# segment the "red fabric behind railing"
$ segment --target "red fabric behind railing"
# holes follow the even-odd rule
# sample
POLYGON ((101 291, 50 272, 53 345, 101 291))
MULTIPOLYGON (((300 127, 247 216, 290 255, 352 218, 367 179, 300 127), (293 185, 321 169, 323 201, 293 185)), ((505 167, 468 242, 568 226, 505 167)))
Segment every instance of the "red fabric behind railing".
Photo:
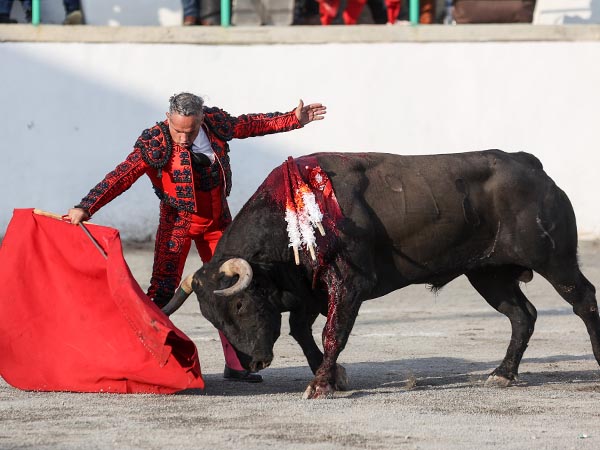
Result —
POLYGON ((133 277, 123 257, 119 234, 116 229, 90 224, 86 227, 109 256, 105 259, 80 227, 52 218, 34 214, 32 209, 16 209, 0 249, 0 375, 12 386, 25 390, 132 393, 172 393, 186 388, 204 388, 197 351, 194 343, 169 320, 145 295, 133 277))

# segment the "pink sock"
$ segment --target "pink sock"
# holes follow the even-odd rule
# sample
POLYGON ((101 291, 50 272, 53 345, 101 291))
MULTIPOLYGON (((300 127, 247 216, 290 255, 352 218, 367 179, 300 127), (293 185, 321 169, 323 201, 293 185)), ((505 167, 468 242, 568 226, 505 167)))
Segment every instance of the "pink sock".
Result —
POLYGON ((226 366, 231 369, 241 371, 246 370, 242 366, 240 362, 234 349, 228 341, 224 334, 220 330, 219 333, 223 349, 225 361, 226 366))

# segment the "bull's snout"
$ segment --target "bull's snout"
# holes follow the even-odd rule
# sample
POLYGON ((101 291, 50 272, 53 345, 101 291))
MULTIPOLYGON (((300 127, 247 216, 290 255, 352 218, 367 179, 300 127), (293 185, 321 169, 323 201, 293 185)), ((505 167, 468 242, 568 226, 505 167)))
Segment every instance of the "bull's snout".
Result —
POLYGON ((250 363, 250 367, 249 368, 251 372, 257 372, 266 368, 271 365, 272 359, 273 358, 266 360, 254 360, 250 363))

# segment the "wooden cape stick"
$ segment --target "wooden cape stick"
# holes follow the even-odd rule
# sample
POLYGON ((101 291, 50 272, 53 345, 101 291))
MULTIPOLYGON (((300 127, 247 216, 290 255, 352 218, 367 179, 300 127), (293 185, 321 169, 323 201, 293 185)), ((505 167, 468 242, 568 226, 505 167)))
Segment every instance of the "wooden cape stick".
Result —
MULTIPOLYGON (((77 225, 81 226, 80 227, 106 260, 108 256, 105 251, 91 234, 82 221, 77 225)), ((49 212, 38 209, 33 209, 34 214, 35 214, 52 218, 63 221, 63 217, 59 215, 49 212)))

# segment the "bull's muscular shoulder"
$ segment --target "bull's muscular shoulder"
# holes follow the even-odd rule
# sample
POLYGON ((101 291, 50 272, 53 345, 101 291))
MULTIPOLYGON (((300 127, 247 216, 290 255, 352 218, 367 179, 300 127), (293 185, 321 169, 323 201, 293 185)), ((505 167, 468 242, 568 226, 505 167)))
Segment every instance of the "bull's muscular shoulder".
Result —
POLYGON ((204 107, 204 119, 207 126, 213 132, 221 139, 226 141, 233 140, 235 120, 232 116, 222 109, 215 107, 204 107))
POLYGON ((137 140, 134 146, 140 150, 142 158, 150 167, 157 168, 162 168, 168 161, 172 152, 172 144, 170 135, 166 121, 164 122, 159 122, 151 128, 145 129, 137 140))
POLYGON ((533 155, 529 153, 523 152, 517 152, 512 154, 514 158, 518 160, 524 164, 531 166, 533 168, 541 170, 543 169, 543 165, 539 159, 533 155))
POLYGON ((489 149, 491 150, 486 150, 480 153, 487 154, 499 159, 515 161, 516 162, 523 165, 528 166, 533 169, 543 170, 543 166, 540 160, 532 154, 520 151, 521 152, 513 152, 509 153, 498 149, 489 149))

